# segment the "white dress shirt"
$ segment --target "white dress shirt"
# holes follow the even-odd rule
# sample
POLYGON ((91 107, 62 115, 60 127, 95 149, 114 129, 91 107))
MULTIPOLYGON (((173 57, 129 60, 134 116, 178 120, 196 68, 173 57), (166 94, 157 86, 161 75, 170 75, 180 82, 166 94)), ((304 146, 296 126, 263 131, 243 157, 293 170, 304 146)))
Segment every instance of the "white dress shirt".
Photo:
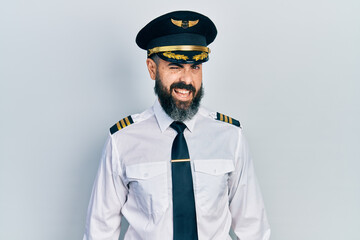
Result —
MULTIPOLYGON (((168 126, 174 121, 164 111, 157 100, 153 107, 139 114, 131 115, 134 123, 116 132, 109 136, 105 146, 89 204, 84 240, 117 240, 120 233, 120 224, 122 214, 130 224, 125 236, 125 240, 148 240, 173 239, 172 206, 171 161, 171 147, 177 132, 168 126)), ((187 127, 184 132, 190 154, 196 210, 198 234, 199 240, 221 240, 230 239, 229 231, 231 226, 239 240, 268 240, 270 236, 270 231, 261 194, 255 177, 253 165, 241 128, 228 123, 216 120, 216 113, 200 108, 197 114, 190 120, 184 122, 187 127)))

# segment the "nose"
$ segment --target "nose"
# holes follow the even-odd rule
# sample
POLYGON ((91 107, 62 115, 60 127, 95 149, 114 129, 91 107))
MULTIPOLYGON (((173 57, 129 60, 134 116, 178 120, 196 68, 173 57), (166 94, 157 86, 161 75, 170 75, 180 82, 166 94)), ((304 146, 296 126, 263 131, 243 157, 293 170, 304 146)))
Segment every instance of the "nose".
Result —
POLYGON ((187 84, 191 84, 193 79, 192 77, 192 73, 190 68, 187 68, 185 67, 182 72, 181 79, 179 80, 187 84))

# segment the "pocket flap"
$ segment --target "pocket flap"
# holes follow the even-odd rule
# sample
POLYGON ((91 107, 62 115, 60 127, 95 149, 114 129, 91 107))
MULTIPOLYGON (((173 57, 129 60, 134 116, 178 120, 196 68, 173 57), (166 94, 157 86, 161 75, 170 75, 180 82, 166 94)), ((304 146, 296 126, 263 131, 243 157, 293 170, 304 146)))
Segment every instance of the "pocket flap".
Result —
POLYGON ((155 162, 153 163, 144 163, 127 166, 126 167, 126 174, 128 178, 143 179, 147 179, 166 173, 167 169, 167 162, 155 162))
POLYGON ((194 163, 195 171, 209 174, 214 175, 219 175, 234 171, 234 164, 232 160, 230 159, 210 159, 208 160, 194 160, 194 163))

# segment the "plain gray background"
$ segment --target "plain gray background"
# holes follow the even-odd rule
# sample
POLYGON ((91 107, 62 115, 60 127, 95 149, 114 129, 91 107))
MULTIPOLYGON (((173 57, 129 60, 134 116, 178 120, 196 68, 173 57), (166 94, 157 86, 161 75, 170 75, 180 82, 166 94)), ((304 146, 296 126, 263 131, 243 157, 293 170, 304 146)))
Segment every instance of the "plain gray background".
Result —
POLYGON ((138 48, 134 41, 137 32, 150 20, 169 11, 184 9, 195 10, 209 16, 217 24, 218 36, 211 46, 210 62, 204 64, 205 105, 209 108, 229 115, 240 120, 249 141, 272 230, 272 240, 360 240, 359 226, 360 208, 360 149, 360 99, 359 95, 360 63, 360 2, 356 0, 236 1, 133 1, 95 0, 49 1, 41 0, 27 1, 1 1, 0 11, 0 239, 63 240, 74 240, 82 238, 90 193, 108 128, 120 119, 130 114, 142 111, 154 103, 153 85, 145 66, 146 53, 138 48))

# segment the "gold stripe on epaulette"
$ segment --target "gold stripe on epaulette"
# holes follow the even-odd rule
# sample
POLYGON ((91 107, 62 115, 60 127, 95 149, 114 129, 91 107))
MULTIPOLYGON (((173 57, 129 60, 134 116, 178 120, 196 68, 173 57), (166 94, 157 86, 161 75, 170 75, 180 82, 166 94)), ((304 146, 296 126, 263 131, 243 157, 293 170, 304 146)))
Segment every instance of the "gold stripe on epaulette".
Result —
POLYGON ((237 126, 241 128, 240 122, 237 120, 223 114, 219 113, 216 114, 216 119, 220 121, 221 121, 237 126))
POLYGON ((133 123, 134 123, 131 117, 132 116, 127 116, 129 117, 126 117, 122 119, 112 126, 110 129, 111 134, 113 134, 118 131, 132 124, 133 123))
POLYGON ((125 120, 126 124, 129 125, 130 125, 130 123, 128 117, 126 117, 125 120))
POLYGON ((126 127, 124 120, 125 119, 121 119, 120 122, 123 128, 126 127))

